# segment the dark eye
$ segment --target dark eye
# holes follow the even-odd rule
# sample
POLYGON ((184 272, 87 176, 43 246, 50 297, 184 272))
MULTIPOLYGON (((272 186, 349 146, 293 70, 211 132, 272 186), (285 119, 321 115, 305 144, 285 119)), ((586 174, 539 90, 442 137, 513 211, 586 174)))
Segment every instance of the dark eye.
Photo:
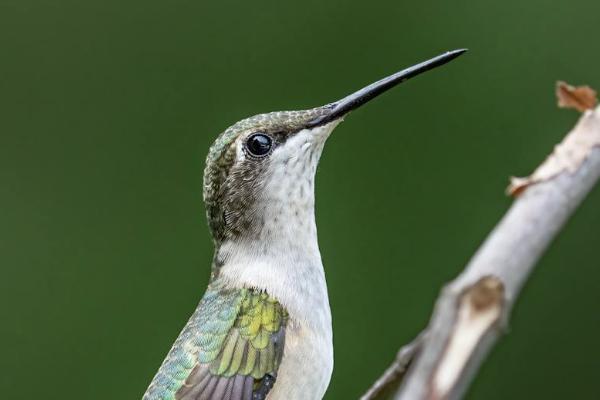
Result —
POLYGON ((246 147, 250 154, 257 157, 261 157, 267 155, 270 151, 272 147, 272 139, 265 134, 261 133, 255 133, 248 137, 246 143, 246 147))

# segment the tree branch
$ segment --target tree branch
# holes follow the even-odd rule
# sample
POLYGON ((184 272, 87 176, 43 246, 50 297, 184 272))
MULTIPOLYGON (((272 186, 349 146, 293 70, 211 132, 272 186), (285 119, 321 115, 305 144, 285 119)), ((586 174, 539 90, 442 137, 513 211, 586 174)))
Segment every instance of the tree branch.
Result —
POLYGON ((445 286, 438 299, 424 339, 414 360, 396 361, 363 398, 368 400, 379 398, 380 387, 395 384, 397 388, 404 373, 394 374, 399 366, 409 367, 402 386, 395 390, 393 398, 402 400, 437 399, 457 399, 462 396, 489 351, 500 336, 522 287, 539 259, 554 238, 600 177, 600 108, 585 112, 575 127, 555 149, 552 155, 528 178, 514 180, 508 191, 519 196, 473 257, 463 272, 454 280, 445 286))
POLYGON ((402 379, 408 370, 411 363, 421 349, 427 332, 423 332, 411 342, 403 346, 398 352, 394 361, 386 370, 383 374, 359 400, 369 400, 385 398, 397 390, 402 379))

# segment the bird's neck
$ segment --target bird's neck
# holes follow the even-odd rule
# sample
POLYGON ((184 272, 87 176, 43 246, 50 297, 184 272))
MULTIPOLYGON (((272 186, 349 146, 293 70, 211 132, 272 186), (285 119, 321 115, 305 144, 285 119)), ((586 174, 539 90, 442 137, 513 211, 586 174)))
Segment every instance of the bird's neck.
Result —
POLYGON ((218 264, 218 276, 233 288, 250 287, 264 290, 277 299, 286 309, 292 319, 302 322, 315 329, 322 329, 325 324, 330 329, 331 322, 325 277, 318 246, 313 201, 278 207, 271 202, 270 213, 264 213, 263 226, 259 234, 251 237, 225 241, 218 246, 215 260, 218 264))

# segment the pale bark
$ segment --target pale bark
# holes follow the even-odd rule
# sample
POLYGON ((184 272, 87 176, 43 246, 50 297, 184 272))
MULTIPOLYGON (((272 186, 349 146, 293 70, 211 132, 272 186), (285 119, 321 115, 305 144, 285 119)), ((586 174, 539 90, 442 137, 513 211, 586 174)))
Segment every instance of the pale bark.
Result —
POLYGON ((502 334, 512 308, 522 288, 540 257, 600 177, 600 107, 593 111, 586 111, 576 126, 531 177, 515 181, 511 189, 518 196, 506 214, 484 242, 460 275, 444 287, 438 299, 425 336, 418 343, 418 351, 413 351, 416 345, 412 344, 410 357, 399 357, 362 399, 367 400, 379 398, 384 391, 391 391, 394 399, 409 400, 460 399, 491 348, 502 334))

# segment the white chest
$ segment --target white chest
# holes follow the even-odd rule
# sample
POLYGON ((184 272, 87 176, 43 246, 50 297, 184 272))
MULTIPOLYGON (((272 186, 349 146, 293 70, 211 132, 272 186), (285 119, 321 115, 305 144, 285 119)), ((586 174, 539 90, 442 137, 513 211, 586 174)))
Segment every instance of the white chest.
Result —
MULTIPOLYGON (((324 274, 318 249, 302 249, 289 246, 286 252, 282 252, 282 257, 267 257, 263 259, 251 259, 246 255, 240 257, 239 261, 226 264, 222 270, 222 278, 233 287, 253 287, 265 290, 279 301, 288 312, 289 318, 286 328, 284 354, 278 371, 275 385, 266 400, 321 400, 328 386, 333 368, 333 349, 331 315, 324 274)), ((245 251, 239 248, 234 254, 240 255, 245 251)))
POLYGON ((291 322, 286 332, 286 338, 284 354, 278 373, 276 383, 266 400, 321 400, 329 384, 333 368, 333 350, 331 328, 318 332, 313 331, 304 326, 291 322))
POLYGON ((324 141, 337 122, 316 132, 304 130, 288 140, 284 146, 272 154, 270 162, 273 168, 269 170, 264 184, 251 209, 255 224, 252 233, 221 244, 218 257, 223 263, 219 276, 233 288, 250 287, 264 290, 286 309, 290 317, 286 329, 284 355, 277 374, 276 383, 266 399, 271 400, 321 400, 329 383, 333 367, 333 353, 331 315, 324 272, 317 240, 317 232, 314 214, 314 176, 317 163, 324 141))

